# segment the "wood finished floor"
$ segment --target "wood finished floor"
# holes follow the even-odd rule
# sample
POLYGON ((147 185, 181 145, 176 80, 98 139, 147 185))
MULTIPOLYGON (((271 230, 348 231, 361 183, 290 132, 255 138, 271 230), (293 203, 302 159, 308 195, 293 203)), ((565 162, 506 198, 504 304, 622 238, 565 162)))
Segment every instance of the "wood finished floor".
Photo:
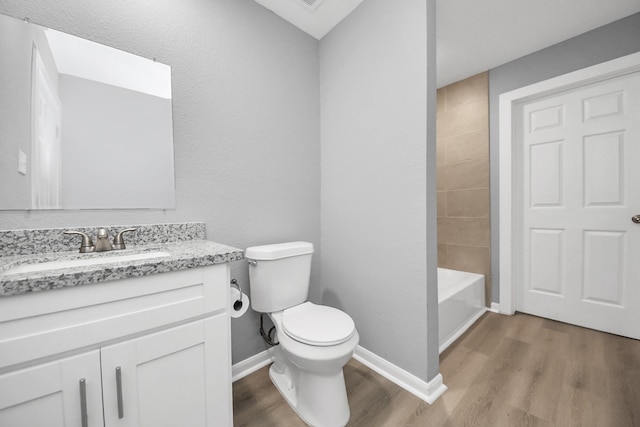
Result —
MULTIPOLYGON (((433 405, 429 405, 353 359, 344 370, 351 411, 349 426, 491 426, 564 426, 631 427, 640 426, 640 341, 630 339, 519 313, 512 317, 488 312, 470 330, 440 356, 440 370, 449 389, 433 405)), ((234 422, 236 427, 305 427, 271 383, 266 367, 234 383, 234 422)))

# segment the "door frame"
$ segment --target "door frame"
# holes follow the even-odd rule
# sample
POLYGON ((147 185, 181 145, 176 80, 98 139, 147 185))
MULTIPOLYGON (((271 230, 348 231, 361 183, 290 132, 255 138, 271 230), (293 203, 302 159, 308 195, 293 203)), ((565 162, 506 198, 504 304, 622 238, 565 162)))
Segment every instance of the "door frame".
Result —
POLYGON ((515 157, 514 145, 517 139, 515 134, 517 115, 514 114, 519 107, 526 103, 539 98, 624 75, 640 71, 640 52, 628 55, 514 90, 500 95, 499 100, 499 250, 499 312, 510 315, 515 313, 517 288, 522 270, 522 259, 513 255, 513 251, 518 249, 523 237, 522 220, 523 211, 519 208, 522 202, 522 193, 517 187, 519 172, 515 167, 518 161, 515 157))
MULTIPOLYGON (((38 115, 41 114, 40 108, 40 93, 46 93, 50 95, 49 99, 54 101, 57 111, 61 114, 62 108, 60 97, 47 72, 47 66, 43 60, 38 47, 34 44, 32 48, 32 65, 31 88, 32 95, 31 106, 31 209, 61 209, 61 194, 61 150, 59 133, 58 140, 57 155, 53 162, 57 171, 56 175, 44 177, 40 168, 42 156, 40 137, 40 130, 38 124, 38 115), (48 195, 52 193, 55 200, 53 204, 48 201, 43 203, 43 192, 48 195), (45 192, 43 187, 47 187, 45 192)), ((58 129, 61 129, 61 123, 57 122, 58 129)))

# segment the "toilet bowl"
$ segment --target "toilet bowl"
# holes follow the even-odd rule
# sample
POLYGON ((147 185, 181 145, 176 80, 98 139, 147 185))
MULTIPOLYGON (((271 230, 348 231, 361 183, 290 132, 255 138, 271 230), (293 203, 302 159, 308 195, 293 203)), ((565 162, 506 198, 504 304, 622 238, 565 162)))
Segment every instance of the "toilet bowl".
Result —
POLYGON ((269 370, 271 380, 288 403, 303 421, 314 427, 340 427, 347 424, 350 414, 343 372, 343 368, 351 358, 359 341, 359 336, 351 317, 335 308, 307 302, 313 244, 305 242, 291 242, 279 244, 250 247, 245 252, 249 266, 252 307, 256 311, 268 314, 274 324, 279 345, 273 347, 274 362, 269 370))
MULTIPOLYGON (((279 345, 274 348, 274 363, 269 369, 270 378, 285 399, 298 415, 308 424, 315 427, 330 427, 347 425, 350 415, 343 373, 343 368, 352 357, 360 338, 354 327, 344 341, 328 345, 324 342, 313 344, 301 342, 290 336, 282 322, 285 313, 282 311, 269 314, 276 328, 279 345)), ((308 342, 313 338, 308 337, 304 340, 308 342)), ((313 305, 309 301, 302 305, 313 305)), ((323 324, 318 322, 319 329, 323 324)), ((331 307, 317 306, 327 308, 331 307)))

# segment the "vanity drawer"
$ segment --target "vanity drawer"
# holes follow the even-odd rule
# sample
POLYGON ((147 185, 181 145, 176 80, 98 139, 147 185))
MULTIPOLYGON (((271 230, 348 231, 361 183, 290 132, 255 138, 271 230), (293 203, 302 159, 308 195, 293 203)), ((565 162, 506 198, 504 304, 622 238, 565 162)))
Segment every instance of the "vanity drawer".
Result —
POLYGON ((227 263, 210 266, 127 279, 0 298, 0 369, 77 349, 97 346, 107 342, 112 342, 194 318, 227 311, 229 297, 229 275, 227 263))

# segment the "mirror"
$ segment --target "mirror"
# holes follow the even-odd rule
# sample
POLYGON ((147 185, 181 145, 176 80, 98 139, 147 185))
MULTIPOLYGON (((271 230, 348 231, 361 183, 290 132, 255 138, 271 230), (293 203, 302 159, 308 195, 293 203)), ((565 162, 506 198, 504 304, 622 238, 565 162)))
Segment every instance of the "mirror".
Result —
POLYGON ((174 164, 170 67, 151 60, 0 14, 0 210, 62 209, 86 209, 175 208, 174 164))

